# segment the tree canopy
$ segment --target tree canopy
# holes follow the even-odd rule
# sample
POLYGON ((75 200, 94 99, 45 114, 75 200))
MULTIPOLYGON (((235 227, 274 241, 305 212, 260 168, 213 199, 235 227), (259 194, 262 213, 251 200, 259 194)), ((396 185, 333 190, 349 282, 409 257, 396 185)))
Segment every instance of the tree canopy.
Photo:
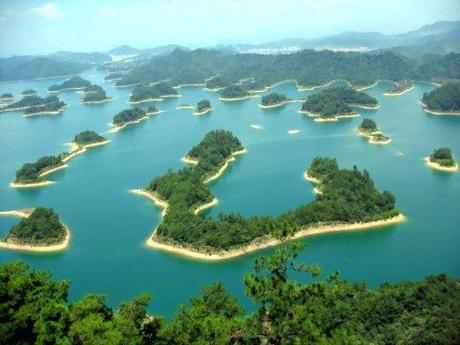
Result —
POLYGON ((102 136, 91 130, 86 130, 81 132, 74 137, 74 142, 78 145, 86 145, 104 141, 108 139, 102 136))
POLYGON ((221 93, 221 97, 226 98, 240 98, 248 96, 249 94, 245 89, 240 86, 236 85, 231 85, 224 88, 221 93))
POLYGON ((136 107, 137 108, 127 109, 122 111, 116 114, 113 118, 113 124, 117 126, 121 126, 128 122, 137 120, 145 116, 146 115, 145 111, 141 109, 136 107))
POLYGON ((73 77, 69 79, 60 84, 56 84, 52 85, 47 89, 52 92, 56 92, 61 91, 67 89, 73 89, 86 88, 91 86, 91 83, 87 80, 84 79, 80 77, 73 77))
POLYGON ((265 106, 276 105, 274 104, 279 104, 288 100, 288 97, 286 95, 278 93, 271 93, 267 95, 264 95, 261 100, 261 104, 265 106))
POLYGON ((428 93, 424 93, 422 100, 430 110, 440 111, 455 112, 460 111, 460 82, 452 82, 444 85, 428 93))
POLYGON ((446 147, 442 147, 434 150, 433 154, 430 155, 430 160, 441 165, 442 166, 450 167, 455 166, 456 163, 451 151, 451 149, 446 147))

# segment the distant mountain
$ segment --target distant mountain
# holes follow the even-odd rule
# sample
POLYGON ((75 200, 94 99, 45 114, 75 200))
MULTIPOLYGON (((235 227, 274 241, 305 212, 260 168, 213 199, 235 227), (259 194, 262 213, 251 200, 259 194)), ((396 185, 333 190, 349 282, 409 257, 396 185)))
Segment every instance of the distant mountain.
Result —
POLYGON ((0 80, 6 81, 9 80, 17 80, 39 78, 44 78, 69 75, 81 72, 89 67, 87 64, 59 61, 46 57, 20 56, 14 56, 9 58, 0 58, 0 80))
POLYGON ((86 53, 82 52, 77 52, 59 51, 52 54, 47 55, 47 57, 60 61, 78 63, 100 64, 106 62, 113 60, 108 54, 97 52, 86 53))
POLYGON ((143 58, 147 58, 153 56, 160 56, 169 54, 175 49, 179 48, 184 50, 188 50, 188 48, 180 46, 176 44, 172 44, 168 45, 151 48, 145 49, 138 49, 127 45, 123 45, 113 49, 108 52, 109 55, 114 56, 127 56, 132 57, 133 55, 137 56, 141 56, 143 58))
POLYGON ((132 55, 139 54, 140 50, 127 45, 123 45, 113 49, 108 52, 109 55, 132 55))
POLYGON ((242 53, 260 53, 264 54, 281 53, 288 53, 303 49, 315 49, 317 50, 328 49, 335 51, 369 51, 369 50, 394 48, 401 53, 409 55, 420 55, 430 53, 444 54, 452 51, 456 52, 460 52, 460 21, 440 21, 409 32, 393 35, 387 35, 377 32, 347 32, 315 39, 300 39, 302 38, 282 40, 254 45, 243 44, 239 45, 226 46, 221 48, 230 49, 242 53))

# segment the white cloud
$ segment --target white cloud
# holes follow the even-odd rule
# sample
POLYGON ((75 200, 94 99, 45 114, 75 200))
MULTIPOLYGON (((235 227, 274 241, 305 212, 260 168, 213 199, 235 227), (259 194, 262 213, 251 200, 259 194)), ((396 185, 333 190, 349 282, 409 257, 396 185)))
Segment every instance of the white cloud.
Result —
POLYGON ((118 11, 115 7, 111 6, 107 6, 100 8, 95 12, 99 15, 106 16, 110 16, 115 15, 118 11))
POLYGON ((34 8, 31 11, 31 12, 49 20, 59 19, 64 17, 64 13, 59 9, 59 7, 54 4, 50 3, 49 3, 40 7, 34 8))

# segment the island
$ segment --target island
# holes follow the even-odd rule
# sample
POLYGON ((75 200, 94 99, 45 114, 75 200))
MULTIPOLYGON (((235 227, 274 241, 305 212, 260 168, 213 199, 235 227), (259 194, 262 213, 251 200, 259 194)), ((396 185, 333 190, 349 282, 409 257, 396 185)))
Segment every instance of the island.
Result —
POLYGON ((37 95, 37 94, 36 90, 31 89, 27 89, 25 90, 20 94, 24 97, 30 96, 37 95))
POLYGON ((184 103, 180 104, 180 105, 175 108, 177 109, 191 109, 195 108, 191 105, 186 103, 184 103))
POLYGON ((336 160, 328 158, 315 158, 306 174, 317 182, 322 193, 310 204, 300 206, 277 217, 266 216, 246 218, 237 214, 220 214, 218 219, 201 216, 202 210, 217 202, 209 189, 209 182, 219 177, 236 155, 245 152, 241 143, 230 131, 216 130, 208 133, 200 143, 192 148, 186 156, 192 166, 174 172, 170 171, 163 176, 154 178, 145 189, 133 191, 137 194, 147 197, 162 209, 162 219, 152 236, 148 238, 147 245, 154 248, 205 260, 218 260, 227 259, 281 243, 287 240, 324 233, 354 230, 385 226, 403 221, 404 217, 395 207, 395 197, 389 191, 379 192, 376 188, 367 171, 361 172, 355 167, 351 170, 339 168, 336 160))
POLYGON ((44 156, 39 159, 33 163, 25 163, 16 173, 16 177, 14 182, 10 183, 10 187, 15 188, 32 188, 46 186, 51 184, 55 182, 45 180, 44 177, 45 176, 59 170, 68 167, 62 159, 69 153, 62 153, 56 156, 44 156))
POLYGON ((74 137, 73 141, 67 144, 71 148, 69 153, 61 155, 62 162, 66 162, 78 155, 87 151, 86 150, 90 148, 97 147, 108 144, 110 141, 106 138, 91 130, 86 130, 79 133, 74 137))
POLYGON ((133 90, 131 95, 129 99, 129 104, 135 104, 145 102, 160 101, 164 98, 169 97, 179 97, 177 89, 173 88, 170 84, 163 82, 152 85, 142 85, 136 86, 133 90))
POLYGON ((274 108, 279 107, 287 103, 289 103, 295 101, 291 99, 286 96, 286 95, 278 93, 271 93, 263 96, 259 105, 261 108, 266 109, 274 108))
POLYGON ((382 134, 380 130, 377 126, 374 120, 368 118, 364 118, 358 128, 358 134, 367 138, 368 138, 369 143, 373 144, 382 145, 388 144, 392 141, 388 137, 382 134))
POLYGON ((197 106, 194 112, 193 111, 193 115, 196 115, 200 116, 205 114, 213 110, 213 109, 209 100, 200 100, 202 101, 198 102, 197 106))
POLYGON ((406 79, 399 82, 395 83, 395 86, 387 90, 384 94, 384 96, 400 96, 414 89, 415 87, 411 81, 406 79))
POLYGON ((160 113, 160 111, 154 106, 149 106, 147 110, 145 115, 147 116, 156 115, 160 113))
POLYGON ((0 212, 0 214, 18 216, 22 218, 20 222, 12 227, 5 238, 0 241, 0 249, 4 249, 24 251, 41 252, 50 252, 63 250, 68 247, 70 236, 70 231, 60 220, 57 214, 51 209, 40 207, 36 207, 38 208, 13 211, 0 212))
POLYGON ((91 86, 91 83, 87 80, 84 79, 80 77, 74 77, 67 80, 60 84, 55 84, 53 85, 48 88, 48 92, 53 93, 55 93, 67 90, 83 90, 91 86))
POLYGON ((240 86, 236 85, 232 85, 225 87, 221 93, 219 99, 223 101, 237 101, 247 99, 255 96, 250 95, 245 89, 240 86))
POLYGON ((10 104, 0 110, 3 111, 15 111, 22 110, 25 116, 29 116, 47 114, 56 115, 63 111, 66 105, 66 103, 61 100, 57 97, 55 95, 43 98, 38 96, 33 95, 25 97, 18 101, 10 104))
POLYGON ((93 85, 89 88, 85 89, 84 94, 85 92, 85 95, 82 100, 81 102, 85 104, 94 104, 103 103, 112 100, 113 98, 107 96, 105 91, 101 86, 97 85, 93 85))
POLYGON ((436 115, 460 115, 460 82, 450 82, 428 93, 424 93, 421 103, 425 111, 431 114, 436 115))
POLYGON ((9 101, 13 99, 13 95, 10 93, 5 93, 0 96, 0 101, 9 101))
POLYGON ((430 156, 425 158, 426 164, 430 167, 437 170, 445 172, 454 172, 458 170, 458 165, 452 154, 451 149, 446 147, 435 149, 435 151, 430 156))
POLYGON ((118 113, 113 117, 112 126, 112 132, 116 132, 124 128, 128 125, 138 123, 148 118, 147 113, 143 110, 139 108, 133 108, 131 109, 127 109, 122 111, 118 113))
POLYGON ((375 98, 364 93, 355 90, 349 87, 337 87, 333 88, 325 89, 316 94, 309 96, 303 104, 300 112, 308 115, 314 118, 316 122, 329 121, 336 121, 342 118, 347 118, 359 116, 359 114, 353 111, 352 107, 359 107, 369 109, 377 109, 379 105, 375 98))

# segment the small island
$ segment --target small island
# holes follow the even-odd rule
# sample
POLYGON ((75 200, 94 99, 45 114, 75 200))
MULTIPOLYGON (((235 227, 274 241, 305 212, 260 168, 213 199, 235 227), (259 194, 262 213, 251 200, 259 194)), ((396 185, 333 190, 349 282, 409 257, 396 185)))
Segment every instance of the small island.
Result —
POLYGON ((309 96, 303 104, 300 112, 308 115, 314 118, 318 122, 336 121, 342 118, 347 118, 359 116, 359 114, 352 110, 352 107, 359 107, 369 109, 377 109, 379 105, 375 98, 364 93, 355 90, 349 87, 338 87, 323 90, 316 94, 309 96))
POLYGON ((147 241, 147 246, 189 257, 208 260, 224 260, 276 245, 285 241, 323 233, 347 231, 379 227, 399 223, 406 219, 396 210, 394 195, 387 191, 381 192, 377 190, 367 171, 361 172, 355 167, 351 170, 339 168, 335 159, 325 158, 315 158, 305 175, 316 182, 319 192, 315 201, 298 207, 277 217, 267 216, 246 218, 238 214, 220 214, 218 219, 200 216, 203 210, 214 205, 218 202, 211 193, 208 183, 221 175, 235 155, 245 152, 239 140, 230 132, 223 130, 209 132, 200 143, 191 149, 183 160, 192 166, 154 178, 146 188, 131 191, 149 199, 162 209, 162 221, 147 241))
POLYGON ((0 101, 9 101, 13 99, 13 95, 10 93, 3 93, 0 97, 0 101))
POLYGON ((428 93, 424 93, 421 103, 425 111, 431 114, 436 115, 460 115, 460 82, 450 82, 428 93))
POLYGON ((69 153, 65 155, 61 155, 63 163, 68 161, 77 155, 84 153, 87 149, 104 145, 108 144, 110 141, 106 138, 91 130, 85 130, 76 135, 75 136, 73 141, 67 144, 72 148, 69 153))
POLYGON ((209 100, 200 100, 202 101, 198 102, 197 106, 194 112, 193 111, 193 115, 196 115, 200 116, 205 114, 213 110, 213 109, 209 100))
POLYGON ((112 132, 116 132, 124 128, 128 125, 138 123, 148 118, 147 113, 143 110, 139 108, 135 108, 131 109, 127 109, 120 112, 113 117, 112 126, 112 132))
POLYGON ((374 120, 368 118, 364 118, 358 128, 359 135, 363 136, 368 138, 369 143, 373 144, 382 145, 388 144, 392 141, 388 137, 382 134, 380 130, 377 126, 374 120))
POLYGON ((74 77, 67 80, 60 84, 57 84, 53 85, 48 88, 48 92, 53 93, 55 93, 68 90, 83 90, 91 86, 91 83, 87 80, 84 79, 80 77, 74 77))
POLYGON ((42 157, 33 163, 26 163, 16 172, 16 176, 15 181, 9 184, 13 188, 33 188, 45 186, 52 184, 54 182, 45 180, 44 177, 45 176, 59 170, 67 167, 63 159, 68 153, 62 153, 56 156, 46 156, 42 157))
POLYGON ((232 85, 224 88, 220 95, 219 99, 223 101, 238 101, 247 99, 256 96, 251 96, 245 89, 240 86, 236 85, 232 85))
POLYGON ((135 104, 145 102, 157 101, 161 101, 167 97, 179 97, 177 89, 173 88, 169 83, 162 82, 152 85, 142 85, 136 86, 133 90, 131 95, 129 99, 129 104, 135 104))
POLYGON ((415 87, 411 81, 406 79, 396 83, 395 82, 395 86, 391 88, 384 93, 384 96, 400 96, 414 89, 415 87))
POLYGON ((33 96, 33 95, 37 95, 37 94, 36 90, 31 89, 27 89, 25 90, 21 93, 22 97, 33 96))
POLYGON ((93 85, 89 88, 85 89, 85 95, 82 100, 81 102, 85 104, 97 104, 106 102, 112 100, 113 98, 107 96, 105 91, 101 86, 97 85, 93 85))
POLYGON ((156 115, 160 113, 160 111, 154 106, 149 106, 147 110, 145 115, 147 116, 156 115))
POLYGON ((263 96, 259 105, 261 108, 266 109, 274 108, 279 107, 287 103, 289 103, 295 101, 291 99, 286 96, 286 95, 278 93, 271 93, 263 96))
POLYGON ((1 111, 15 111, 22 110, 25 116, 29 116, 47 114, 56 115, 63 111, 66 105, 62 100, 55 96, 51 96, 43 98, 38 96, 33 95, 31 96, 27 96, 16 102, 12 103, 7 106, 2 108, 1 111))
POLYGON ((4 239, 0 240, 0 249, 4 249, 24 251, 41 252, 50 252, 63 250, 68 247, 70 236, 70 231, 59 219, 58 215, 51 209, 39 207, 38 208, 13 211, 0 212, 0 215, 13 215, 23 218, 18 224, 11 227, 8 234, 4 239))
POLYGON ((184 103, 180 104, 180 105, 175 108, 177 109, 191 109, 195 108, 191 105, 186 103, 184 103))
POLYGON ((430 156, 425 158, 426 164, 430 167, 437 170, 445 172, 454 172, 458 170, 458 165, 452 154, 451 149, 446 147, 435 149, 435 151, 430 156))

